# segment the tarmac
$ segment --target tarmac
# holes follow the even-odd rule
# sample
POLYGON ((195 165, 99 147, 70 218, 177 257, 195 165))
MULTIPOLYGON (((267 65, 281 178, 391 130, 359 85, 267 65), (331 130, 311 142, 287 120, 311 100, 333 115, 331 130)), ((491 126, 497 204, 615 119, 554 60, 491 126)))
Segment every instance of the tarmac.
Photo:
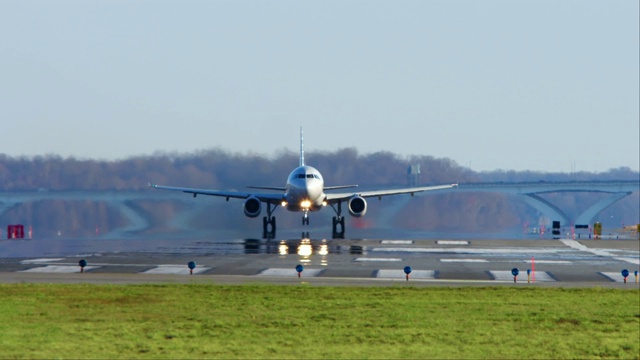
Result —
POLYGON ((639 288, 638 275, 640 268, 640 242, 636 239, 581 240, 567 239, 499 239, 344 239, 235 239, 223 240, 189 239, 176 240, 58 239, 35 240, 0 240, 0 283, 69 283, 114 284, 202 283, 221 284, 271 284, 335 286, 533 286, 639 288), (625 281, 623 274, 625 268, 629 273, 625 281), (81 269, 80 260, 87 262, 81 269), (194 262, 193 270, 187 265, 194 262))

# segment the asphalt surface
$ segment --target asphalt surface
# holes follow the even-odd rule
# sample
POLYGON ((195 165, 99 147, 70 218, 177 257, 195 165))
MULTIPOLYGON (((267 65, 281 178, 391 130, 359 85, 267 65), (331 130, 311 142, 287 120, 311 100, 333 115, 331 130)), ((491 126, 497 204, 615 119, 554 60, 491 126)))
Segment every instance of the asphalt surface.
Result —
POLYGON ((111 239, 73 240, 60 238, 36 240, 0 240, 0 283, 96 283, 105 284, 189 283, 241 284, 246 283, 297 284, 348 286, 490 286, 494 285, 513 286, 610 287, 639 289, 636 272, 640 270, 640 243, 637 239, 615 240, 570 240, 517 239, 511 240, 478 239, 460 240, 436 239, 413 240, 393 239, 348 239, 344 240, 306 239, 265 240, 257 239, 116 240, 111 239), (622 275, 623 268, 629 271, 626 284, 622 275), (515 267, 519 270, 515 283, 512 271, 515 267), (300 274, 296 270, 297 264, 305 267, 300 274), (191 275, 188 262, 196 264, 191 275), (405 267, 412 267, 407 281, 405 267), (86 260, 86 266, 81 269, 80 260, 86 260))

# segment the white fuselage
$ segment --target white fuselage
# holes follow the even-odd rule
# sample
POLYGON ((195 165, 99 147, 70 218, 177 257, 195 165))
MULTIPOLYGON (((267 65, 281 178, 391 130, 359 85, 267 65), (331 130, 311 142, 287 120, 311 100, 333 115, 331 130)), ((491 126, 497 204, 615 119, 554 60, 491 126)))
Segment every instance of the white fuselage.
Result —
POLYGON ((282 205, 291 211, 316 211, 320 209, 325 205, 324 182, 320 172, 316 169, 310 166, 300 166, 292 171, 287 180, 286 191, 284 197, 286 203, 282 205))

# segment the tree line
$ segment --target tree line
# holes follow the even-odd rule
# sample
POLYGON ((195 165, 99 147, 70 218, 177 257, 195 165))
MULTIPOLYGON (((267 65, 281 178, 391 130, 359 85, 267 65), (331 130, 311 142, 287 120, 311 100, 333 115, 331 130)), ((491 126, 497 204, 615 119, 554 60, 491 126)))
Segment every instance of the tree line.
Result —
MULTIPOLYGON (((148 183, 214 189, 242 189, 249 185, 283 186, 290 171, 298 165, 298 154, 287 151, 271 156, 250 153, 240 154, 217 149, 212 149, 191 153, 160 153, 111 161, 87 159, 65 158, 55 155, 28 157, 12 157, 0 154, 0 191, 106 191, 116 190, 145 191, 148 183)), ((324 174, 325 185, 357 184, 362 187, 398 187, 416 183, 409 173, 410 165, 419 165, 421 172, 416 185, 457 183, 533 181, 578 181, 637 180, 640 174, 628 168, 618 168, 599 173, 582 172, 574 173, 547 173, 531 171, 505 171, 477 172, 462 166, 450 159, 427 156, 402 156, 388 152, 361 154, 353 147, 329 152, 306 152, 306 161, 324 174)), ((524 223, 537 224, 540 220, 540 214, 516 198, 502 194, 486 193, 466 193, 417 197, 403 206, 391 224, 403 228, 430 231, 496 231, 521 228, 524 223)), ((102 229, 111 229, 126 225, 127 220, 104 204, 89 202, 68 202, 57 200, 23 204, 7 210, 0 217, 0 226, 15 222, 44 224, 49 234, 64 229, 80 236, 88 236, 102 229)), ((177 203, 132 202, 131 206, 147 216, 152 226, 149 231, 169 231, 167 218, 178 214, 184 205, 177 203)), ((611 221, 630 224, 639 221, 638 193, 620 201, 606 210, 605 217, 611 221)), ((586 193, 580 194, 550 194, 548 199, 560 207, 578 213, 599 200, 602 195, 586 193)), ((194 227, 228 226, 230 222, 241 224, 247 221, 240 211, 231 212, 219 209, 220 217, 205 213, 192 219, 194 227)), ((363 226, 376 219, 377 209, 372 206, 370 212, 359 224, 363 226)), ((280 220, 297 224, 297 217, 280 220)), ((220 204, 212 203, 212 209, 218 209, 220 204)))

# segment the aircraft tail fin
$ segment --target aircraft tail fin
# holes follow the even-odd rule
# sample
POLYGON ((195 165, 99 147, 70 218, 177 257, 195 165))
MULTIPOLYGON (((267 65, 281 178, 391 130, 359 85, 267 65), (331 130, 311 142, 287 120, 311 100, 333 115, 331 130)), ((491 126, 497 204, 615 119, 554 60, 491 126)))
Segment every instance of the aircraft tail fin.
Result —
POLYGON ((300 167, 305 166, 304 157, 303 137, 303 129, 301 125, 300 130, 300 163, 299 165, 300 167))

